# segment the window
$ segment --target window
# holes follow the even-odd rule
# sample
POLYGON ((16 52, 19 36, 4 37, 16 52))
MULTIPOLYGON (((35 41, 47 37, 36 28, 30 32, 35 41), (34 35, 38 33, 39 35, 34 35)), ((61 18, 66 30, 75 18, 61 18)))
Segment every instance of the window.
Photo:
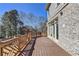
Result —
POLYGON ((58 18, 54 20, 53 29, 53 35, 57 40, 58 38, 58 33, 59 35, 58 30, 59 30, 58 27, 58 18))
POLYGON ((59 35, 58 30, 58 19, 56 22, 56 39, 58 39, 58 33, 59 35))

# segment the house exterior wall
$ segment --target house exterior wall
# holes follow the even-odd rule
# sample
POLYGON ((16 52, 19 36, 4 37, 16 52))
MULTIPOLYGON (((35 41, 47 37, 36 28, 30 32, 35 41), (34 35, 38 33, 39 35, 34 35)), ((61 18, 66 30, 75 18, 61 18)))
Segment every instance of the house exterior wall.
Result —
MULTIPOLYGON (((48 34, 49 39, 50 37, 52 41, 53 40, 57 40, 55 39, 57 38, 53 39, 54 36, 53 35, 52 32, 53 34, 53 27, 54 29, 53 25, 52 25, 56 17, 58 18, 58 40, 56 41, 60 42, 58 44, 69 52, 73 54, 71 55, 79 55, 79 4, 75 4, 71 3, 68 4, 64 7, 60 9, 60 10, 59 12, 57 8, 59 7, 53 8, 55 7, 56 3, 53 5, 52 3, 50 6, 48 12, 53 13, 50 15, 52 16, 48 18, 48 25, 47 23, 48 27, 48 33, 50 32, 52 35, 52 36, 48 34), (50 28, 49 30, 49 24, 51 24, 50 27, 52 27, 52 31, 50 28), (54 12, 53 10, 54 9, 54 12)), ((60 7, 61 7, 65 5, 66 4, 60 4, 59 8, 60 7)))
MULTIPOLYGON (((51 18, 53 15, 54 17, 55 11, 55 10, 57 6, 54 2, 52 5, 51 3, 48 13, 48 18, 51 18)), ((49 20, 50 20, 51 19, 49 19, 49 20)))

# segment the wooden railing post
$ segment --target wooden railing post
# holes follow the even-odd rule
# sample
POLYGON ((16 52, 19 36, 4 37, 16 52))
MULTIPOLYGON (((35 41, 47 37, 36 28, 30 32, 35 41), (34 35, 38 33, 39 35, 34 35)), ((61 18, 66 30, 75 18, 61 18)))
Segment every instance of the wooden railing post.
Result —
POLYGON ((0 57, 1 55, 1 46, 0 48, 0 57))
POLYGON ((18 40, 18 49, 20 53, 20 37, 18 40))
POLYGON ((18 43, 17 41, 18 45, 18 51, 19 53, 21 48, 20 47, 21 42, 20 44, 20 35, 17 39, 18 43))
POLYGON ((0 56, 2 56, 2 49, 0 44, 0 56))
POLYGON ((32 39, 31 36, 31 31, 29 35, 30 37, 30 41, 32 39))

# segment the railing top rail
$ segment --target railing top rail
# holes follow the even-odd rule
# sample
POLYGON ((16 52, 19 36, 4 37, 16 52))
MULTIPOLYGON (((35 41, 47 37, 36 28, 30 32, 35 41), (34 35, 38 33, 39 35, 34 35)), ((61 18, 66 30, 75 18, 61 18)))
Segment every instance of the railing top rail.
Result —
POLYGON ((0 41, 0 43, 4 43, 12 41, 18 38, 18 37, 14 38, 13 38, 2 41, 0 41))
POLYGON ((16 38, 8 39, 9 40, 0 41, 0 47, 4 47, 5 45, 9 45, 10 44, 19 38, 17 36, 16 38))
POLYGON ((0 46, 2 47, 6 45, 8 45, 15 41, 16 40, 20 39, 20 37, 23 37, 28 35, 26 34, 24 35, 20 35, 17 37, 9 39, 2 41, 0 41, 0 46))

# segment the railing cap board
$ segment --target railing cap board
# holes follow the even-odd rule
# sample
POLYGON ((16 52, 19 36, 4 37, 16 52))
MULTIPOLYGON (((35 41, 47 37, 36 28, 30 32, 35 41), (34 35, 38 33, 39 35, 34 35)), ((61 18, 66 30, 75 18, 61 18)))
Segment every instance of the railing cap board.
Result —
POLYGON ((3 47, 3 46, 11 44, 13 42, 19 38, 17 36, 16 38, 8 39, 9 40, 0 41, 0 46, 3 47))

